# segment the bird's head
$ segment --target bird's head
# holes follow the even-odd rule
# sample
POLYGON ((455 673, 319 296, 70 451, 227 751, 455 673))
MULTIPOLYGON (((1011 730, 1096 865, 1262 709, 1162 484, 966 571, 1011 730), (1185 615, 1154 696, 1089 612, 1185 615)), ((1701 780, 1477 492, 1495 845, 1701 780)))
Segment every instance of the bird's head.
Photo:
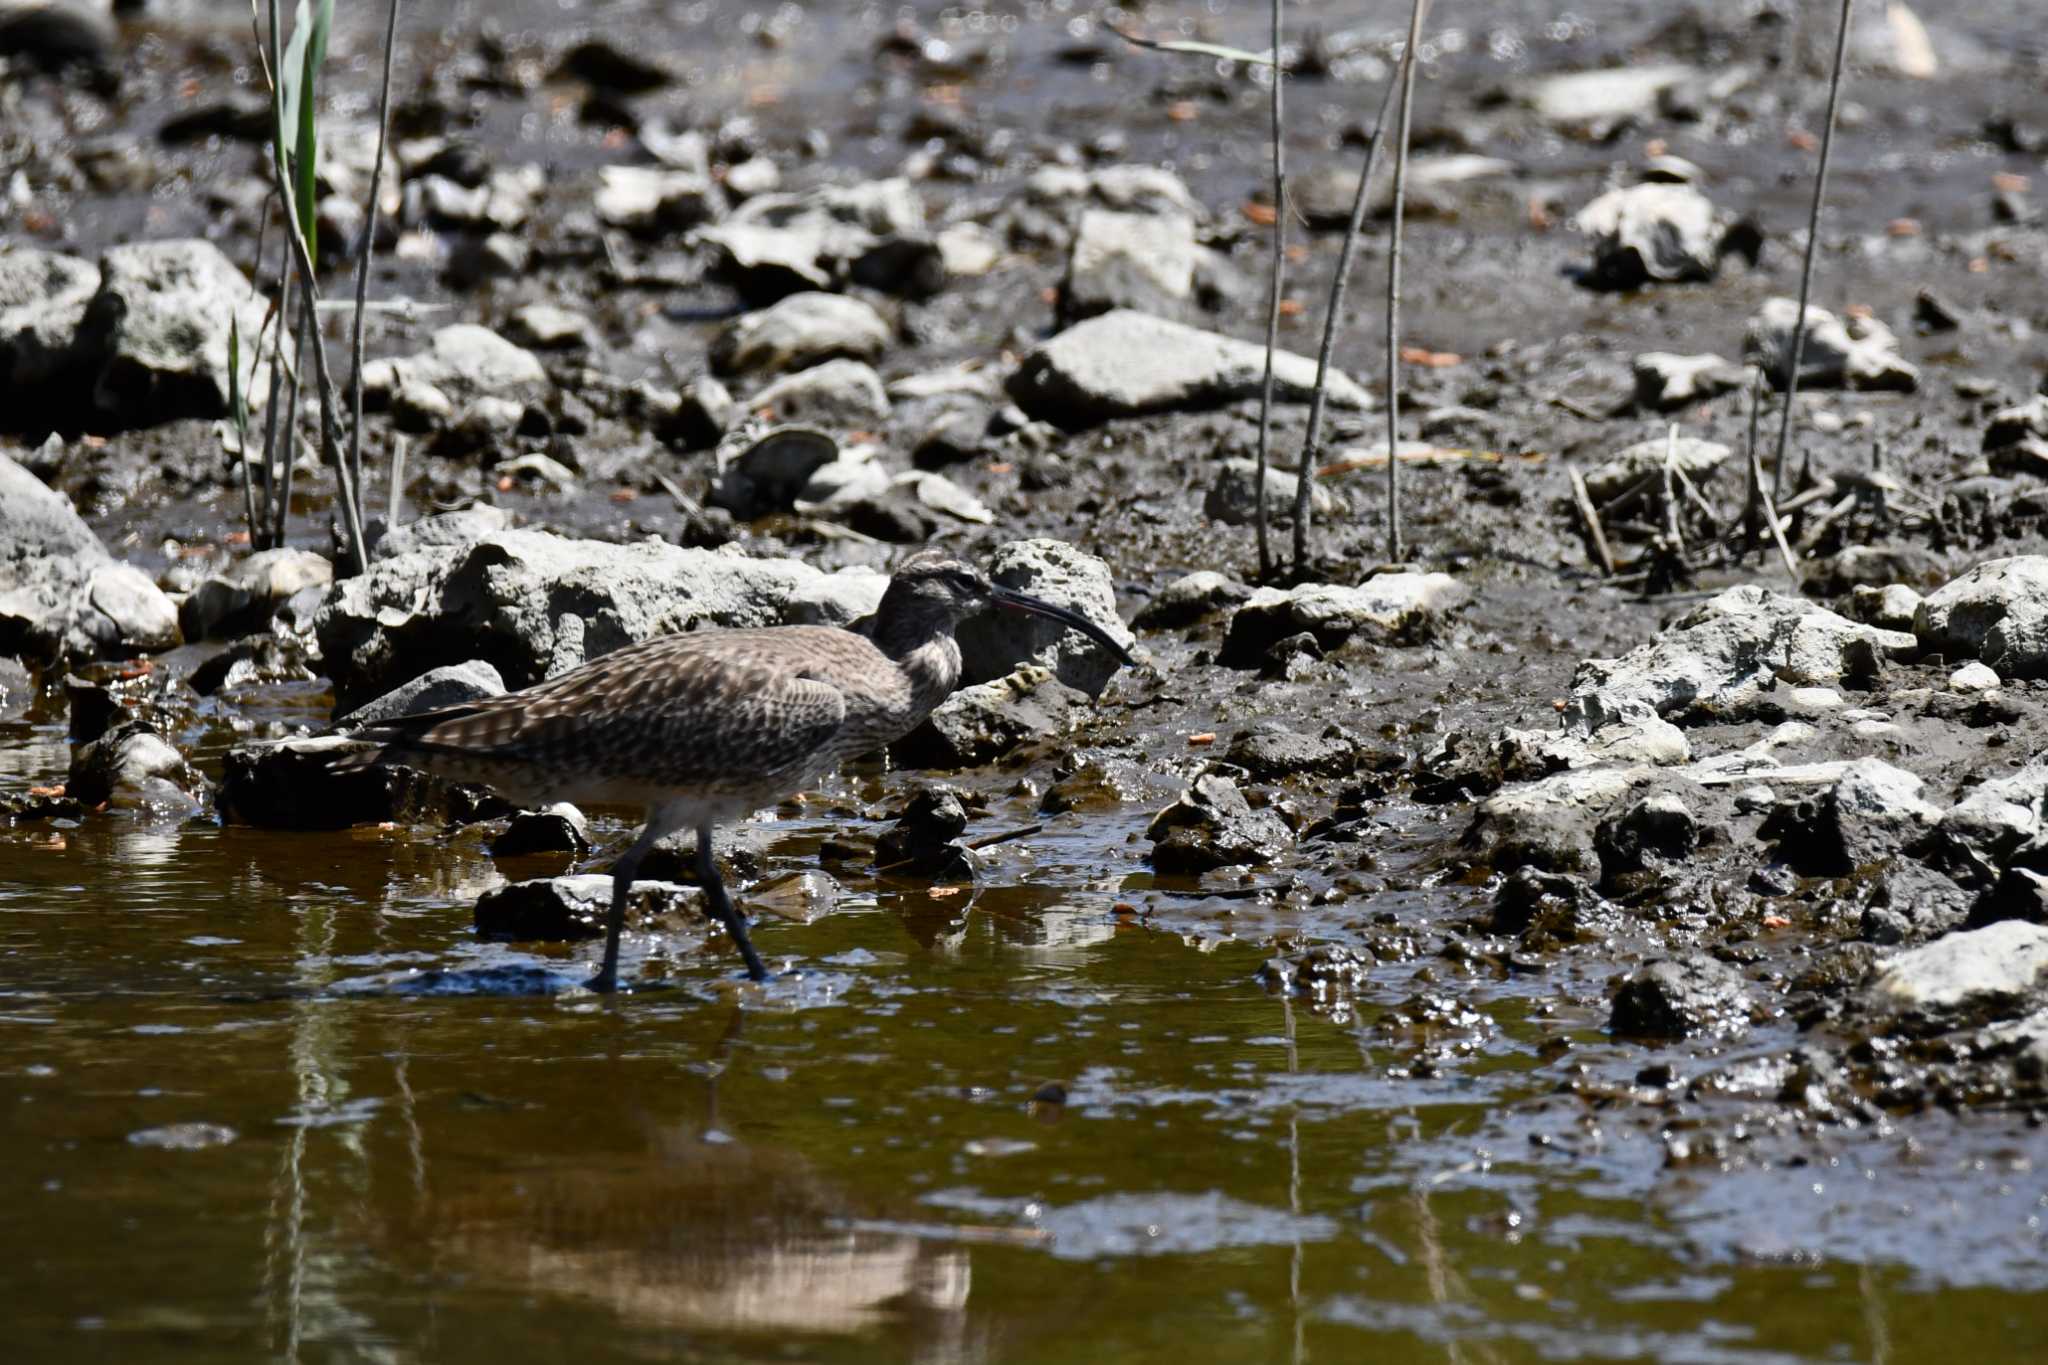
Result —
POLYGON ((1045 617, 1062 623, 1089 636, 1128 667, 1136 664, 1124 647, 1100 625, 1077 612, 995 583, 980 568, 943 550, 927 549, 914 554, 895 570, 884 605, 884 615, 893 609, 938 624, 949 633, 960 621, 989 610, 1015 611, 1045 617))

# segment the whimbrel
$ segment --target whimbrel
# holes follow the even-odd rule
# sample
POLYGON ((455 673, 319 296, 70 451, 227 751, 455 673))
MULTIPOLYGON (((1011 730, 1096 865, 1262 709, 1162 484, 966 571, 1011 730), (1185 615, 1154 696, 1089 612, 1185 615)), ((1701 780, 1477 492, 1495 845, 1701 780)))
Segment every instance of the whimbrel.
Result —
POLYGON ((525 690, 379 722, 354 735, 377 746, 343 757, 337 766, 355 768, 386 761, 402 763, 457 781, 480 783, 521 804, 539 806, 561 801, 642 806, 648 811, 643 832, 614 868, 602 966, 588 986, 605 993, 616 989, 624 909, 637 869, 656 842, 674 831, 695 828, 697 869, 711 915, 726 926, 755 981, 768 975, 719 877, 712 853, 713 829, 812 785, 841 762, 908 735, 953 691, 963 663, 953 631, 963 619, 993 608, 1049 617, 1089 636, 1127 666, 1134 660, 1105 629, 1076 612, 995 584, 980 569, 938 550, 911 556, 894 574, 868 632, 813 625, 715 630, 660 637, 627 646, 525 690))

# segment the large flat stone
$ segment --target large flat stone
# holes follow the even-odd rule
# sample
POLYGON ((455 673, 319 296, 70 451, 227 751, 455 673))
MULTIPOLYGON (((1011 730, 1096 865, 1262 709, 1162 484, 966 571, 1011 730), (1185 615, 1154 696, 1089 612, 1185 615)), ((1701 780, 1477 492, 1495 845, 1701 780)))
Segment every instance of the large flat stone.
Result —
MULTIPOLYGON (((1030 416, 1073 428, 1154 412, 1212 407, 1258 394, 1264 381, 1264 346, 1121 308, 1066 329, 1034 350, 1006 382, 1009 394, 1030 416)), ((1287 403, 1307 402, 1315 384, 1315 359, 1283 350, 1275 355, 1276 398, 1287 403)), ((1339 407, 1362 408, 1372 405, 1371 396, 1348 376, 1334 369, 1329 376, 1328 400, 1339 407)))

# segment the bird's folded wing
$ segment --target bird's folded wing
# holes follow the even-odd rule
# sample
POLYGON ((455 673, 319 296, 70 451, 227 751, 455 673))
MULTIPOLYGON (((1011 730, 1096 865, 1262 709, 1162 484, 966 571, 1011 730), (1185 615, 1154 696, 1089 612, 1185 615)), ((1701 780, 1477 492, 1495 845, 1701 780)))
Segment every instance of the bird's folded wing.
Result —
POLYGON ((623 650, 522 692, 401 718, 361 731, 361 738, 385 742, 396 759, 409 749, 674 784, 759 782, 803 769, 808 759, 827 750, 847 716, 840 690, 777 664, 700 649, 636 649, 623 650))

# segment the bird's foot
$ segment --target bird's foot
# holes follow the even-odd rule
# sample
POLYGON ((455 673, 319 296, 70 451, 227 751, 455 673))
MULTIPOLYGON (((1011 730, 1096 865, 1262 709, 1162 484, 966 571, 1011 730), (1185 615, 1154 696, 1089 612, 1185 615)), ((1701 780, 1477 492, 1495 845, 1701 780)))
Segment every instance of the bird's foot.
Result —
POLYGON ((586 989, 599 994, 613 994, 619 989, 616 970, 604 970, 591 977, 585 984, 586 989))

